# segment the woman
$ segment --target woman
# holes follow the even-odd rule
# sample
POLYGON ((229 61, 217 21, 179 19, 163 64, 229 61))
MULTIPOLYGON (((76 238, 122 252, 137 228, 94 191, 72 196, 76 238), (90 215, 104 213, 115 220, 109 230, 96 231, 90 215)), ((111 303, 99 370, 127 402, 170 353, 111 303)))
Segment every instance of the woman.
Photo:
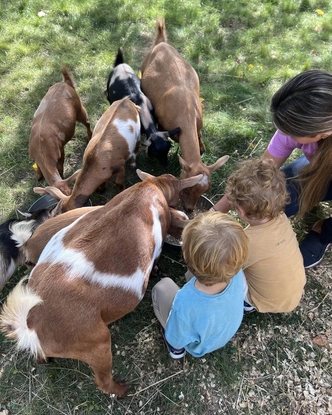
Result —
MULTIPOLYGON (((332 170, 332 74, 322 70, 308 70, 297 75, 281 87, 272 98, 271 107, 274 123, 278 130, 273 137, 262 157, 267 158, 272 158, 278 167, 282 166, 295 149, 301 149, 304 155, 283 168, 287 179, 287 186, 291 199, 285 210, 287 217, 296 214, 301 217, 321 201, 332 200, 332 188, 331 184, 332 170)), ((332 218, 330 217, 316 223, 300 245, 300 249, 303 256, 305 269, 318 264, 322 260, 327 249, 332 240, 332 218)), ((229 209, 228 200, 224 197, 212 208, 226 213, 229 209)))

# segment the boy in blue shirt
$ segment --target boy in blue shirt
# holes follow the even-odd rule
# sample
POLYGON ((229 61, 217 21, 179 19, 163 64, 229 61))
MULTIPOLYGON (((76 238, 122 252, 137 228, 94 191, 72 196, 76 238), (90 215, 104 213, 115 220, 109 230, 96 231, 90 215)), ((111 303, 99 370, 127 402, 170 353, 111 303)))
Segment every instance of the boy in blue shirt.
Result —
POLYGON ((153 287, 152 296, 154 311, 161 324, 164 335, 171 357, 176 359, 184 356, 186 351, 197 358, 224 346, 234 335, 242 322, 243 314, 243 273, 241 268, 248 251, 248 240, 241 225, 230 216, 219 212, 207 212, 198 215, 185 226, 183 233, 183 241, 182 250, 189 272, 194 275, 181 289, 171 278, 164 278, 153 287))

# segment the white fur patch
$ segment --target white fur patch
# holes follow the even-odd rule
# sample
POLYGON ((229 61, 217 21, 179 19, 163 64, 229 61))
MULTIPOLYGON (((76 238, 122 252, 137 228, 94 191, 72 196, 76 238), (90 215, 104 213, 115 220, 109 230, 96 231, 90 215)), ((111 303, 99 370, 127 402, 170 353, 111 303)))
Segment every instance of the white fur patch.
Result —
POLYGON ((48 100, 44 98, 43 98, 38 107, 36 111, 35 112, 34 117, 37 117, 38 115, 43 113, 46 109, 48 105, 48 100))
POLYGON ((42 299, 31 290, 28 286, 24 286, 23 283, 25 279, 22 279, 8 296, 0 317, 0 321, 3 326, 8 328, 11 337, 14 337, 17 341, 17 348, 21 350, 27 350, 36 358, 39 356, 45 358, 45 356, 40 344, 38 337, 35 331, 28 328, 27 323, 27 317, 30 310, 35 306, 42 303, 42 299))
POLYGON ((130 156, 128 157, 132 157, 138 141, 140 140, 140 125, 139 116, 137 113, 137 117, 136 121, 132 120, 133 119, 128 119, 124 121, 118 118, 114 119, 113 123, 117 128, 120 135, 124 138, 127 143, 129 148, 130 156))
POLYGON ((66 137, 64 133, 62 132, 58 132, 58 136, 61 141, 64 141, 66 137))
POLYGON ((11 239, 15 241, 17 247, 19 248, 31 237, 32 233, 32 229, 35 224, 35 220, 30 220, 26 221, 25 220, 21 221, 12 223, 9 227, 9 230, 12 232, 11 239))
POLYGON ((203 172, 203 176, 202 178, 198 183, 198 184, 203 186, 207 186, 209 182, 209 180, 208 176, 204 173, 203 172))
POLYGON ((134 273, 130 275, 120 275, 109 273, 104 273, 96 271, 95 267, 93 262, 88 260, 83 252, 69 248, 65 248, 63 244, 63 239, 65 235, 84 215, 70 225, 63 229, 53 236, 44 249, 36 266, 30 275, 32 275, 37 266, 43 262, 58 264, 66 268, 66 275, 68 279, 72 279, 81 278, 90 282, 106 288, 116 287, 135 294, 138 298, 142 299, 142 288, 146 278, 150 273, 155 260, 160 256, 162 244, 162 231, 158 211, 153 205, 150 206, 153 216, 153 226, 151 231, 151 235, 155 242, 155 249, 147 270, 145 271, 138 267, 134 273))

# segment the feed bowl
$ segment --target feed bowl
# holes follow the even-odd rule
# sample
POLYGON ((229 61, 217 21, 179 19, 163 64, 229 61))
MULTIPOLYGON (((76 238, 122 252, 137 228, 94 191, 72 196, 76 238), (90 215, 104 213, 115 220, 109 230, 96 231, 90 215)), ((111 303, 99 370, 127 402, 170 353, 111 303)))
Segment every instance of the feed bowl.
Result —
POLYGON ((33 202, 33 204, 29 207, 28 212, 31 213, 44 209, 50 209, 56 206, 59 200, 55 198, 49 194, 44 194, 46 195, 43 195, 33 202))
MULTIPOLYGON (((189 213, 190 214, 186 213, 188 215, 189 219, 192 219, 200 213, 202 213, 208 211, 212 206, 213 208, 213 203, 206 197, 202 195, 199 199, 195 208, 193 212, 189 213)), ((172 236, 168 234, 167 233, 165 241, 165 245, 170 246, 177 249, 181 249, 182 243, 182 241, 177 239, 172 236)), ((184 210, 181 208, 179 208, 179 210, 184 210)))
MULTIPOLYGON (((28 212, 31 213, 44 209, 50 209, 56 206, 59 200, 55 198, 49 194, 44 194, 46 195, 43 195, 33 202, 33 204, 29 207, 28 212)), ((90 199, 89 199, 87 203, 83 206, 92 206, 92 203, 90 199)))

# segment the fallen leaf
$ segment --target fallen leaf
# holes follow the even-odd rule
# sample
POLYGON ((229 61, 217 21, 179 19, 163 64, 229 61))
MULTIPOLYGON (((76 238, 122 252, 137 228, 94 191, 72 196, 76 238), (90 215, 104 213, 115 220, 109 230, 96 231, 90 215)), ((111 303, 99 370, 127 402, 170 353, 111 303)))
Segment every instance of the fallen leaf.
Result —
POLYGON ((319 346, 326 346, 328 345, 328 341, 327 337, 322 335, 320 335, 316 336, 316 337, 312 339, 313 343, 317 344, 319 346))

